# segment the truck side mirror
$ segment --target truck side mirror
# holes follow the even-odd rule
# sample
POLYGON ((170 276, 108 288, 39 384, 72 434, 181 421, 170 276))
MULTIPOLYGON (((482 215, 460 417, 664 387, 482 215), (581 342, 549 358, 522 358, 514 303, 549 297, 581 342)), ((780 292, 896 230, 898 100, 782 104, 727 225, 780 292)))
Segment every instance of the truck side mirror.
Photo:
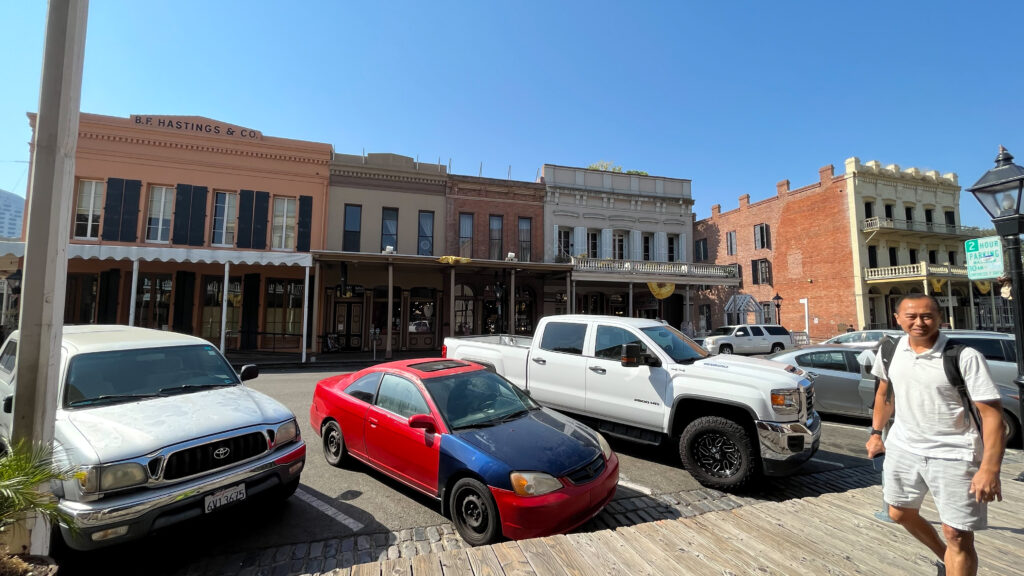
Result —
POLYGON ((2 408, 4 413, 12 413, 13 407, 13 395, 8 395, 10 396, 5 397, 3 401, 3 406, 2 408))
POLYGON ((241 381, 245 381, 253 379, 259 376, 259 367, 254 364, 251 364, 243 366, 239 374, 241 381))
POLYGON ((631 343, 622 345, 621 360, 621 365, 624 367, 636 367, 640 365, 641 348, 638 343, 631 343))

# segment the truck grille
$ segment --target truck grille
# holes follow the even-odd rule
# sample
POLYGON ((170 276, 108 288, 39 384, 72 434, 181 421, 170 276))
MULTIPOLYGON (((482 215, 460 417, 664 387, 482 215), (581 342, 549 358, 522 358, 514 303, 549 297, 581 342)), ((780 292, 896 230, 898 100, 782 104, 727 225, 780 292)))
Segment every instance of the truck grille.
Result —
POLYGON ((268 450, 267 438, 260 431, 227 438, 189 448, 168 455, 163 477, 164 480, 174 480, 193 476, 228 466, 264 453, 268 450))
POLYGON ((805 395, 806 411, 809 416, 814 409, 814 389, 813 385, 805 387, 805 395))
POLYGON ((566 476, 573 484, 578 485, 587 483, 598 477, 603 471, 606 464, 602 456, 598 455, 597 457, 586 464, 568 473, 566 476))

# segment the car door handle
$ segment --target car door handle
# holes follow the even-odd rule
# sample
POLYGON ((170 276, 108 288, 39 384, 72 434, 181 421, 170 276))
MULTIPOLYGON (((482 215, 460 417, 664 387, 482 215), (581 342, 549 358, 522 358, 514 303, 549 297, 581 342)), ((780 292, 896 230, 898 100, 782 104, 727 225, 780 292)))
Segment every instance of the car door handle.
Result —
POLYGON ((601 375, 606 374, 606 369, 603 368, 598 366, 590 366, 589 369, 594 372, 601 375))
POLYGON ((375 418, 373 418, 372 417, 367 419, 368 424, 372 427, 376 427, 378 424, 378 420, 375 418))
POLYGON ((546 360, 542 358, 538 357, 535 357, 531 359, 536 363, 540 365, 544 365, 546 364, 546 360))

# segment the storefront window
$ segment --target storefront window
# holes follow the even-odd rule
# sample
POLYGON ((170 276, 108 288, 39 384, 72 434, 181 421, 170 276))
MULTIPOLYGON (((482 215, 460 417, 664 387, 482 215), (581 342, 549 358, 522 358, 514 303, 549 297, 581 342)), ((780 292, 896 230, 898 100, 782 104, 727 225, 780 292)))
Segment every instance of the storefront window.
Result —
POLYGON ((434 290, 426 288, 414 288, 410 291, 409 316, 408 332, 422 334, 432 334, 435 330, 435 324, 436 318, 435 313, 434 290))
POLYGON ((515 331, 516 334, 532 334, 534 328, 533 323, 535 301, 533 291, 528 288, 522 288, 516 290, 515 331))
POLYGON ((474 312, 475 308, 474 295, 472 290, 469 286, 462 284, 456 285, 455 300, 455 334, 459 336, 469 335, 473 333, 474 325, 474 312))
POLYGON ((138 279, 136 301, 135 326, 165 330, 169 329, 169 314, 172 289, 172 278, 170 274, 152 274, 140 273, 138 279))
MULTIPOLYGON (((371 328, 379 328, 381 336, 387 333, 387 287, 377 287, 374 291, 374 298, 371 321, 371 328)), ((393 295, 392 316, 392 331, 397 334, 401 329, 401 295, 399 287, 396 287, 393 295)))
POLYGON ((67 286, 64 315, 64 323, 68 325, 83 324, 90 324, 95 322, 96 317, 98 277, 94 274, 68 274, 67 279, 67 286))
POLYGON ((296 280, 274 279, 268 279, 265 307, 264 340, 263 347, 298 347, 302 332, 303 296, 303 283, 296 280))
MULTIPOLYGON (((223 288, 223 277, 211 276, 203 276, 203 305, 200 331, 202 337, 210 339, 219 339, 221 327, 223 288)), ((228 289, 226 323, 226 330, 229 335, 238 332, 241 309, 241 277, 230 277, 228 289)))

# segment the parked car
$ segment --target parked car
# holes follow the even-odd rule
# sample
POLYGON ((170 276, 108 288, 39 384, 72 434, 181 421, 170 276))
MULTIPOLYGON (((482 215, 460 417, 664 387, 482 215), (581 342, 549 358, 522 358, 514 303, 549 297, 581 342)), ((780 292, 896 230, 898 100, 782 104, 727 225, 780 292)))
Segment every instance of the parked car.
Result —
POLYGON ((592 423, 602 433, 635 442, 670 446, 690 473, 702 484, 717 489, 737 489, 758 475, 789 475, 817 451, 821 432, 812 387, 802 371, 764 360, 731 356, 714 357, 676 329, 655 320, 591 315, 560 315, 541 318, 534 338, 504 335, 444 339, 443 355, 484 364, 514 383, 541 404, 592 423))
POLYGON ((848 332, 822 342, 822 344, 837 344, 862 349, 870 349, 876 347, 883 336, 892 336, 898 338, 904 334, 903 330, 883 329, 876 330, 867 330, 848 332))
POLYGON ((793 347, 793 340, 788 330, 780 325, 760 324, 743 324, 741 325, 723 326, 715 329, 704 339, 703 346, 713 354, 761 354, 778 352, 793 347))
POLYGON ((450 359, 417 359, 380 364, 363 370, 322 380, 316 386, 310 412, 311 425, 322 438, 324 456, 329 464, 340 467, 348 455, 441 502, 442 512, 452 520, 461 537, 471 545, 487 544, 503 536, 514 539, 531 538, 569 531, 598 514, 613 497, 618 479, 618 459, 601 434, 555 411, 543 407, 502 377, 478 364, 450 359))
MULTIPOLYGON (((245 501, 263 492, 284 499, 296 491, 305 460, 305 447, 294 415, 281 403, 241 383, 259 375, 256 365, 245 366, 238 375, 217 349, 205 340, 177 333, 122 326, 66 326, 63 331, 55 422, 55 461, 80 468, 82 474, 52 487, 62 511, 75 520, 77 532, 61 525, 59 530, 70 548, 86 550, 140 538, 152 530, 245 501)), ((0 350, 0 394, 4 405, 0 416, 0 445, 9 446, 16 379, 15 361, 20 335, 16 330, 0 350)))

